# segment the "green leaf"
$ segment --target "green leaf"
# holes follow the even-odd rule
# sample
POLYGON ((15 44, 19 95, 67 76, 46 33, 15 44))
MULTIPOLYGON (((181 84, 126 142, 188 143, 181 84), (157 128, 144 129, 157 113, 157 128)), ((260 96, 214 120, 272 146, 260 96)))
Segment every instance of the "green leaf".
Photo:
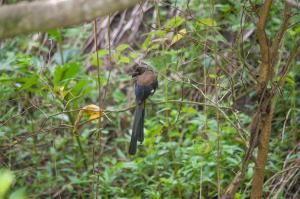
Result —
POLYGON ((98 65, 97 60, 97 54, 98 52, 99 64, 100 65, 104 64, 103 63, 102 59, 100 58, 104 57, 104 56, 109 54, 109 51, 105 49, 103 49, 99 50, 97 53, 93 53, 90 58, 91 64, 96 66, 98 65))
POLYGON ((54 73, 54 75, 53 79, 54 85, 59 85, 59 83, 62 78, 63 70, 62 66, 58 65, 56 65, 54 73))
POLYGON ((294 32, 297 33, 295 34, 300 33, 300 25, 298 25, 294 28, 294 32))
POLYGON ((26 55, 21 54, 17 54, 16 59, 15 61, 17 65, 19 65, 21 66, 16 69, 20 71, 26 72, 27 69, 30 65, 31 67, 31 57, 26 55))
POLYGON ((89 85, 90 81, 85 79, 83 79, 79 81, 73 88, 71 92, 72 92, 73 96, 76 96, 80 94, 80 92, 81 92, 86 89, 87 86, 89 85))
POLYGON ((75 77, 78 73, 80 69, 81 64, 80 66, 80 64, 75 62, 70 62, 72 63, 69 63, 65 65, 66 69, 65 75, 64 75, 63 79, 69 79, 75 77))
POLYGON ((129 55, 132 59, 136 59, 137 58, 139 54, 135 52, 131 52, 129 55))
POLYGON ((213 19, 209 18, 203 18, 198 21, 200 25, 209 26, 210 27, 217 26, 217 22, 213 19))
POLYGON ((184 19, 179 16, 176 16, 174 17, 168 21, 166 25, 166 29, 169 30, 172 28, 175 28, 179 26, 183 23, 184 23, 185 19, 184 19))
POLYGON ((115 99, 115 101, 119 102, 123 102, 124 100, 125 98, 126 100, 126 95, 124 95, 124 93, 118 90, 116 90, 113 94, 113 99, 115 99))
POLYGON ((78 74, 80 70, 80 66, 82 66, 78 63, 72 62, 68 63, 64 64, 66 65, 60 66, 62 65, 57 65, 55 69, 53 81, 55 86, 60 85, 61 81, 67 80, 73 78, 78 74))
POLYGON ((227 13, 230 11, 231 11, 232 7, 228 4, 217 4, 214 6, 222 12, 227 13))
POLYGON ((20 90, 25 90, 30 88, 34 85, 39 83, 39 80, 37 76, 31 76, 33 77, 25 78, 25 81, 20 90))
POLYGON ((286 82, 290 85, 295 85, 295 82, 293 78, 289 76, 286 77, 286 82))
POLYGON ((15 191, 11 194, 10 195, 8 199, 25 199, 27 198, 26 194, 26 190, 25 188, 21 188, 15 191))
POLYGON ((155 35, 161 38, 166 36, 167 32, 168 31, 162 30, 157 30, 156 32, 155 30, 155 35))
POLYGON ((5 195, 9 189, 11 185, 14 180, 15 177, 12 171, 4 169, 2 170, 0 170, 0 197, 1 199, 4 198, 5 195))
MULTIPOLYGON (((98 56, 101 57, 102 57, 109 54, 109 51, 105 49, 100 49, 102 50, 98 50, 98 56)), ((96 53, 93 54, 96 56, 96 53)))
POLYGON ((217 74, 209 74, 209 77, 213 79, 216 79, 218 77, 217 74))
POLYGON ((183 107, 182 110, 183 112, 190 113, 198 113, 198 112, 195 108, 191 107, 183 107))
POLYGON ((243 196, 239 193, 236 193, 234 197, 236 199, 241 199, 242 197, 243 196))
POLYGON ((128 44, 122 44, 120 45, 115 49, 119 52, 121 52, 130 47, 129 46, 128 44))
POLYGON ((128 63, 126 64, 130 63, 130 59, 129 58, 125 56, 121 56, 119 61, 122 63, 128 63))
POLYGON ((145 50, 146 49, 148 48, 150 44, 152 39, 151 40, 152 34, 148 34, 148 35, 142 46, 145 50))
POLYGON ((121 53, 117 51, 116 51, 113 57, 115 60, 119 61, 121 56, 121 53))
POLYGON ((59 30, 60 29, 55 29, 53 30, 49 30, 48 33, 50 37, 51 38, 58 42, 59 44, 62 40, 61 34, 59 30))
POLYGON ((159 49, 160 46, 158 44, 154 44, 148 49, 151 50, 155 50, 159 49))

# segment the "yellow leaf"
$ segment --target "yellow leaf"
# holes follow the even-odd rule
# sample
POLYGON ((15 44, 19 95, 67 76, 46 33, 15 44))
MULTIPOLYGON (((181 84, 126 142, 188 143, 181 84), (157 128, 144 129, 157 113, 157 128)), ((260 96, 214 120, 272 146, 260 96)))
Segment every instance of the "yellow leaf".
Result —
POLYGON ((67 94, 68 93, 64 90, 64 86, 59 86, 61 87, 55 87, 54 90, 57 96, 60 100, 63 100, 67 94))
POLYGON ((100 111, 100 109, 97 105, 91 104, 86 106, 85 106, 81 109, 85 111, 84 112, 88 113, 91 112, 95 112, 100 111))
POLYGON ((186 29, 181 29, 173 38, 170 45, 171 46, 181 40, 186 33, 187 33, 186 29))
POLYGON ((91 104, 89 105, 88 105, 82 108, 83 111, 84 109, 84 113, 89 115, 89 120, 92 120, 100 117, 104 114, 103 113, 97 105, 91 104))
POLYGON ((74 124, 73 131, 74 134, 76 134, 79 124, 80 120, 84 114, 88 115, 89 119, 87 120, 90 121, 96 119, 103 116, 104 112, 96 105, 92 104, 85 106, 82 108, 77 116, 76 120, 74 124))
POLYGON ((98 118, 102 116, 102 113, 100 112, 95 112, 93 113, 89 113, 89 120, 92 120, 98 118))

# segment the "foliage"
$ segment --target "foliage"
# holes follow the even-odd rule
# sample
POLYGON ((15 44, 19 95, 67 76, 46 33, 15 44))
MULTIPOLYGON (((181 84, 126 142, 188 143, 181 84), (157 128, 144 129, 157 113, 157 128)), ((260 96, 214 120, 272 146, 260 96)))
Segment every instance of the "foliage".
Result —
MULTIPOLYGON (((132 44, 120 44, 108 49, 100 49, 94 53, 87 54, 81 51, 88 35, 93 30, 88 26, 83 32, 82 27, 48 31, 46 40, 53 42, 44 44, 29 37, 21 37, 1 42, 0 61, 0 148, 1 152, 0 165, 15 172, 0 170, 0 197, 24 198, 25 188, 17 189, 13 188, 14 192, 9 191, 9 187, 26 187, 26 192, 30 198, 95 198, 96 194, 103 198, 198 198, 200 195, 205 198, 218 198, 218 187, 225 189, 240 168, 248 137, 247 130, 256 104, 251 99, 256 94, 247 87, 256 81, 251 75, 259 64, 258 49, 254 32, 242 43, 239 34, 254 31, 254 19, 243 18, 244 14, 250 6, 248 2, 224 1, 214 4, 209 1, 172 1, 171 5, 185 12, 170 19, 164 10, 159 13, 161 26, 146 34, 146 40, 135 50, 132 44), (159 75, 159 88, 147 103, 146 130, 145 142, 139 146, 137 155, 132 157, 127 154, 132 117, 130 110, 121 111, 125 108, 134 103, 131 77, 127 73, 129 65, 133 65, 136 60, 145 54, 143 61, 156 70, 159 75), (80 109, 90 104, 104 105, 107 116, 89 122, 91 115, 76 123, 80 109), (97 68, 99 56, 100 73, 98 79, 97 68), (78 135, 73 133, 75 123, 78 135)), ((300 62, 296 60, 294 69, 289 73, 286 85, 278 102, 273 128, 269 162, 266 174, 268 179, 285 167, 283 161, 292 149, 297 151, 300 112, 299 71, 300 62)), ((267 34, 274 34, 280 25, 281 19, 279 14, 283 8, 282 2, 272 8, 272 13, 267 34)), ((299 37, 299 25, 291 29, 284 42, 281 57, 286 57, 296 37, 299 37)), ((252 163, 244 184, 235 198, 247 198, 253 171, 252 163)), ((271 192, 272 184, 268 184, 265 188, 267 192, 271 192)), ((300 157, 292 156, 291 161, 297 161, 300 157)), ((283 189, 281 198, 285 197, 283 189)))

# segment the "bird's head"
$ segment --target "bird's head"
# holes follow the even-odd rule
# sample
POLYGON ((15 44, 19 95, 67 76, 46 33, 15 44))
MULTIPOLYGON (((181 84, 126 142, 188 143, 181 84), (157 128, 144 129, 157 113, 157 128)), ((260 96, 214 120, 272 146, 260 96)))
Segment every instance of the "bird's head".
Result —
POLYGON ((135 66, 137 67, 133 67, 132 72, 130 73, 132 76, 134 78, 142 74, 147 70, 150 70, 145 66, 135 66))

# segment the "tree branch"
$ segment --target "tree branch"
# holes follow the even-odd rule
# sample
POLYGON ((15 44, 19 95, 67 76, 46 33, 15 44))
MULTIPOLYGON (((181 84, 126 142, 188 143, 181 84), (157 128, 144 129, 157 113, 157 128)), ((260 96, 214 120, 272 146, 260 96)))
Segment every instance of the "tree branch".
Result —
POLYGON ((264 175, 264 169, 267 158, 268 147, 271 129, 271 123, 273 116, 275 100, 276 98, 270 95, 266 88, 267 84, 271 79, 273 73, 272 66, 272 55, 277 55, 278 48, 288 24, 287 20, 285 20, 275 39, 271 49, 269 46, 268 38, 265 31, 267 19, 271 8, 272 0, 265 0, 262 8, 260 12, 259 20, 256 25, 256 33, 260 47, 261 61, 259 69, 259 81, 257 90, 259 95, 259 105, 256 112, 253 116, 250 131, 251 135, 248 148, 240 170, 226 190, 221 199, 232 199, 240 186, 245 176, 254 148, 259 144, 259 155, 256 162, 255 175, 254 174, 255 181, 252 185, 251 199, 257 199, 262 197, 254 197, 257 196, 261 196, 261 178, 263 181, 264 175))
POLYGON ((260 66, 259 75, 259 85, 258 92, 261 94, 266 86, 270 76, 269 76, 271 71, 270 60, 270 49, 268 43, 268 39, 265 30, 266 22, 268 17, 272 2, 272 0, 266 0, 261 10, 259 20, 256 26, 257 28, 256 32, 261 52, 261 60, 262 62, 260 66))
POLYGON ((44 1, 37 1, 29 3, 20 3, 12 5, 5 5, 0 7, 0 38, 7 38, 22 34, 27 34, 32 32, 45 31, 55 28, 59 28, 79 24, 90 21, 100 16, 104 16, 119 10, 125 9, 139 2, 141 0, 46 0, 44 1))
POLYGON ((289 20, 291 16, 290 9, 289 11, 290 7, 287 5, 289 4, 285 4, 284 13, 284 17, 283 22, 274 39, 273 40, 271 48, 271 55, 272 59, 271 63, 274 64, 278 55, 279 50, 278 49, 284 35, 284 34, 288 28, 289 24, 289 20))

